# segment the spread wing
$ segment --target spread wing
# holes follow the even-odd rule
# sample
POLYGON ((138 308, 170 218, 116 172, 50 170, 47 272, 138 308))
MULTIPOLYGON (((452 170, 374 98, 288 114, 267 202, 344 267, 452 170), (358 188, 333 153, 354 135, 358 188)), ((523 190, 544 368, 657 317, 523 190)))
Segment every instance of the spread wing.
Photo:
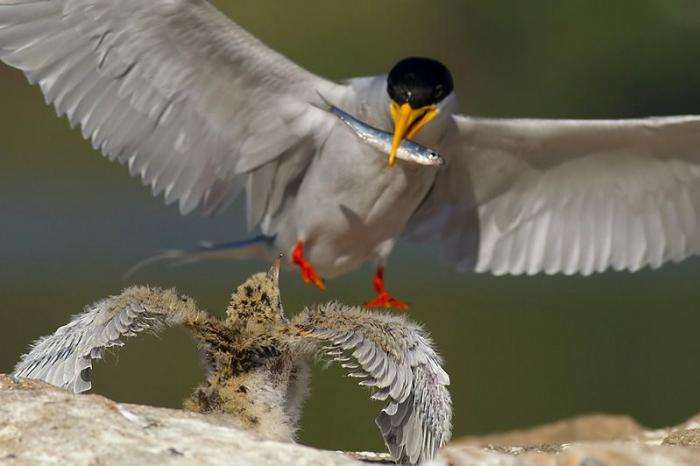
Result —
MULTIPOLYGON (((246 184, 249 190, 256 188, 245 175, 274 160, 274 166, 261 182, 282 191, 302 173, 314 151, 313 147, 334 119, 308 103, 321 103, 317 93, 339 100, 347 88, 319 78, 275 53, 227 18, 205 0, 0 0, 0 60, 23 71, 31 82, 39 85, 48 101, 89 139, 107 158, 128 164, 131 174, 138 174, 156 195, 163 193, 167 204, 176 201, 184 214, 200 206, 211 214, 225 207, 246 184), (269 185, 270 172, 275 182, 269 185)), ((261 219, 269 193, 254 202, 251 222, 261 219)))
POLYGON ((420 326, 402 317, 330 303, 301 313, 293 321, 309 338, 327 343, 324 350, 347 368, 355 370, 349 376, 364 378, 359 385, 373 387, 372 399, 389 401, 377 417, 376 422, 393 457, 400 464, 417 464, 433 457, 436 451, 449 440, 451 429, 451 400, 447 387, 450 379, 441 366, 442 362, 429 337, 420 326))
POLYGON ((61 327, 51 335, 43 337, 36 341, 29 352, 22 356, 13 373, 14 376, 41 380, 77 393, 91 389, 91 376, 92 360, 101 358, 105 349, 123 345, 122 338, 135 335, 144 331, 158 331, 167 326, 177 325, 197 318, 201 313, 191 299, 178 295, 175 290, 163 290, 144 287, 132 287, 125 290, 122 294, 99 301, 88 307, 83 313, 76 315, 70 323, 61 327))
POLYGON ((653 268, 697 254, 700 248, 700 116, 619 120, 507 120, 455 117, 456 130, 447 150, 448 168, 441 172, 432 192, 412 220, 412 233, 419 237, 440 241, 445 247, 444 255, 454 261, 460 270, 490 271, 496 274, 577 273, 585 275, 609 269, 634 271, 646 266, 653 268))

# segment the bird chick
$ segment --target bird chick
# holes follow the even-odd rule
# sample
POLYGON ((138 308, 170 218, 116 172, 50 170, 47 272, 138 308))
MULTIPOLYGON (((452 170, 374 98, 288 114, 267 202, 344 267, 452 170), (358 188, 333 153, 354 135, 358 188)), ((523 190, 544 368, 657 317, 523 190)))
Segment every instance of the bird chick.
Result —
POLYGON ((309 365, 305 357, 291 346, 288 331, 288 323, 283 313, 278 285, 279 262, 276 262, 267 274, 261 273, 252 276, 236 289, 232 296, 226 312, 227 319, 212 326, 209 321, 205 327, 199 324, 186 325, 199 342, 209 372, 206 382, 195 389, 193 394, 184 402, 185 409, 206 414, 214 413, 231 415, 237 419, 243 427, 262 434, 267 438, 278 440, 294 440, 301 412, 301 406, 307 392, 309 365))
POLYGON ((279 258, 267 273, 254 274, 235 290, 228 306, 225 319, 221 320, 198 308, 193 300, 174 291, 132 286, 120 294, 95 303, 53 334, 38 340, 16 366, 14 376, 43 380, 78 393, 90 389, 92 360, 101 358, 107 348, 124 345, 120 338, 146 331, 156 332, 167 326, 180 325, 189 330, 201 348, 208 373, 206 379, 183 404, 186 410, 230 418, 239 426, 271 440, 294 441, 303 402, 308 392, 310 362, 320 354, 328 355, 351 371, 350 376, 363 378, 359 384, 373 389, 372 399, 388 402, 376 420, 389 451, 398 463, 417 464, 432 457, 449 440, 451 425, 451 401, 447 387, 449 380, 430 339, 420 326, 405 318, 332 303, 305 309, 289 321, 284 315, 278 283, 279 258))

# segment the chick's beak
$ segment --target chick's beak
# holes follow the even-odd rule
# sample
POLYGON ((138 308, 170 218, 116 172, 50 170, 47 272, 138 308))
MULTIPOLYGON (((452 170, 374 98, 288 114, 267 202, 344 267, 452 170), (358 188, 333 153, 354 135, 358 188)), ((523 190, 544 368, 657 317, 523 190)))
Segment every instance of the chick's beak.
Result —
POLYGON ((272 265, 267 274, 269 278, 273 281, 276 286, 279 282, 279 277, 281 262, 283 255, 279 254, 274 260, 272 265))
POLYGON ((395 163, 396 154, 401 141, 406 138, 411 139, 430 121, 437 115, 439 109, 434 105, 430 105, 417 109, 413 109, 408 103, 398 104, 392 100, 390 109, 392 117, 394 121, 394 132, 392 145, 389 157, 389 166, 393 167, 395 163))

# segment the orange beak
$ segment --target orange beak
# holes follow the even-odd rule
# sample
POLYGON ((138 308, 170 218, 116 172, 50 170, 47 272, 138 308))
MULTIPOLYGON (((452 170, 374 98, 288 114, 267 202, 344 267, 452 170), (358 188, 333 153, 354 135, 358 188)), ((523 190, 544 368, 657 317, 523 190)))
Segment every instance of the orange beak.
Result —
POLYGON ((392 100, 390 109, 392 117, 394 121, 394 132, 392 146, 389 156, 389 166, 393 167, 395 163, 396 154, 403 139, 411 139, 430 121, 437 115, 439 109, 434 105, 430 105, 417 109, 413 109, 407 102, 400 105, 392 100))

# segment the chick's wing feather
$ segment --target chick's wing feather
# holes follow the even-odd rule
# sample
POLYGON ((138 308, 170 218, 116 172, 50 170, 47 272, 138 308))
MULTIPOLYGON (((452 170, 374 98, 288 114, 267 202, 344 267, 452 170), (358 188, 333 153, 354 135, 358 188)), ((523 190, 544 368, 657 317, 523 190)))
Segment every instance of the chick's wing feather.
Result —
POLYGON ((77 393, 91 389, 91 376, 92 360, 101 358, 106 349, 124 344, 121 338, 135 335, 145 331, 157 332, 167 326, 172 326, 199 319, 202 315, 192 300, 177 294, 175 290, 163 290, 144 287, 130 287, 120 294, 97 302, 86 308, 84 312, 75 316, 71 322, 57 329, 55 333, 38 339, 27 354, 23 355, 13 372, 14 376, 41 380, 77 393))
POLYGON ((309 340, 323 342, 327 353, 352 371, 350 375, 362 378, 360 385, 373 387, 372 398, 388 402, 375 420, 390 452, 399 463, 417 464, 434 456, 435 452, 449 440, 451 429, 451 400, 447 387, 450 379, 441 366, 442 362, 429 337, 420 326, 401 316, 395 316, 332 303, 301 312, 292 322, 301 329, 309 340))

